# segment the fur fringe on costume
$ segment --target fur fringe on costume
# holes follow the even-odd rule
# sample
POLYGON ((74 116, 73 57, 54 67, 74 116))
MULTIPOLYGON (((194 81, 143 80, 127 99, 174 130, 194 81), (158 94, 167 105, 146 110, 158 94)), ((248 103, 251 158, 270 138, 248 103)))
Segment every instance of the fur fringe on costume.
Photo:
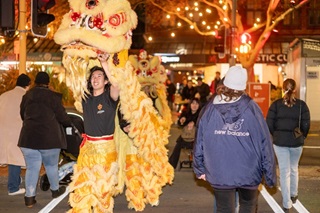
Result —
POLYGON ((81 154, 75 166, 73 179, 70 185, 71 191, 69 201, 72 208, 69 212, 75 213, 90 212, 113 212, 114 201, 113 196, 123 192, 124 188, 129 207, 138 211, 144 210, 146 204, 158 205, 163 186, 172 183, 174 175, 173 167, 168 163, 168 151, 165 147, 168 142, 169 132, 172 121, 171 112, 166 101, 166 86, 157 80, 156 89, 159 101, 155 104, 158 111, 154 108, 152 100, 141 90, 141 86, 131 64, 128 61, 128 50, 131 45, 132 30, 137 26, 137 17, 127 0, 98 0, 95 5, 90 5, 84 0, 69 0, 71 10, 64 16, 61 24, 54 36, 54 41, 62 46, 61 50, 64 52, 63 63, 66 69, 65 77, 67 86, 71 88, 75 99, 75 106, 78 111, 82 112, 81 100, 85 97, 87 90, 88 70, 95 65, 99 65, 97 58, 98 54, 110 53, 108 61, 112 77, 108 80, 113 84, 117 84, 120 89, 120 109, 126 119, 130 124, 130 130, 128 135, 124 134, 117 123, 117 117, 114 138, 115 148, 111 152, 109 146, 86 143, 80 150, 81 154), (94 159, 85 153, 94 153, 94 159))
POLYGON ((70 184, 70 191, 74 191, 70 194, 69 201, 70 205, 74 208, 69 211, 69 213, 88 212, 92 209, 96 212, 106 212, 108 213, 113 212, 114 202, 113 197, 117 192, 116 188, 117 180, 118 166, 116 162, 117 157, 116 148, 113 140, 100 142, 95 141, 91 143, 89 139, 80 150, 81 154, 80 154, 76 164, 74 166, 74 175, 70 184))
MULTIPOLYGON (((136 156, 128 156, 126 163, 126 185, 130 188, 126 190, 127 200, 131 201, 135 200, 135 195, 137 194, 144 195, 144 202, 156 206, 159 204, 159 197, 162 192, 162 187, 167 184, 171 184, 174 176, 174 172, 173 168, 168 162, 168 150, 164 147, 168 143, 169 129, 165 120, 161 117, 153 106, 151 99, 147 97, 145 93, 141 91, 141 87, 136 76, 132 71, 132 67, 129 62, 126 65, 125 69, 117 68, 114 67, 110 69, 114 78, 115 82, 120 88, 120 109, 124 117, 130 124, 129 138, 132 138, 133 143, 137 150, 136 156), (132 176, 128 174, 136 174, 132 176)), ((135 206, 134 202, 131 202, 133 208, 140 210, 140 206, 135 206)), ((108 66, 112 67, 111 62, 108 66)))

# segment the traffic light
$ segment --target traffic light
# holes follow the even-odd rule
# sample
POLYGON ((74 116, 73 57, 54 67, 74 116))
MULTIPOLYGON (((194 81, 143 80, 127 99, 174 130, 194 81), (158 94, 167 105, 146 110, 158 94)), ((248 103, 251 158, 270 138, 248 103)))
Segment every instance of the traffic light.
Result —
POLYGON ((31 21, 31 29, 32 33, 36 36, 42 37, 46 37, 47 33, 47 25, 51 22, 55 20, 55 19, 54 15, 48 13, 48 10, 53 7, 56 3, 55 4, 55 0, 32 0, 31 3, 31 14, 32 12, 31 21))
POLYGON ((15 13, 14 0, 0 0, 0 35, 2 35, 8 37, 13 37, 15 33, 15 13))
POLYGON ((214 50, 216 53, 225 53, 226 43, 226 30, 225 26, 221 26, 219 30, 218 30, 216 35, 215 37, 215 39, 216 37, 215 42, 216 40, 214 50))
POLYGON ((245 54, 247 54, 251 49, 251 35, 248 33, 243 33, 240 37, 241 43, 239 49, 240 53, 245 54))

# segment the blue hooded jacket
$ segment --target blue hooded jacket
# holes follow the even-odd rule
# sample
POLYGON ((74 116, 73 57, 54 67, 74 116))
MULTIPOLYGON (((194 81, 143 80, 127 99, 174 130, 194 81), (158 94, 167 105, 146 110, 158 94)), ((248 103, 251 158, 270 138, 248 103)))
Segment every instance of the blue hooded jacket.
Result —
POLYGON ((240 99, 235 102, 230 103, 216 104, 212 102, 208 103, 198 121, 198 129, 196 139, 194 146, 194 157, 193 161, 195 174, 198 177, 205 173, 206 179, 214 188, 228 189, 233 188, 245 188, 252 189, 257 188, 262 181, 263 174, 265 177, 265 181, 268 186, 273 187, 276 183, 276 169, 275 158, 270 134, 266 123, 259 107, 251 98, 246 95, 242 95, 240 99))

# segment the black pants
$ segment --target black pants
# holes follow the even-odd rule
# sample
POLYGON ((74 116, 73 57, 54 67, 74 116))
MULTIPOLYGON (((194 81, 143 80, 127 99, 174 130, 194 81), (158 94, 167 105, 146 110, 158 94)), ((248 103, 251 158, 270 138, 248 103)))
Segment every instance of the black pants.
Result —
POLYGON ((191 149, 193 149, 193 142, 187 142, 183 140, 181 136, 180 135, 176 142, 176 144, 172 153, 170 157, 169 158, 169 163, 175 168, 176 168, 180 157, 180 153, 182 148, 191 149))
POLYGON ((258 191, 258 189, 253 190, 240 188, 236 189, 218 189, 214 188, 214 197, 215 195, 217 209, 217 213, 233 213, 235 212, 236 202, 235 197, 236 190, 238 191, 239 197, 239 213, 256 213, 257 209, 258 191))

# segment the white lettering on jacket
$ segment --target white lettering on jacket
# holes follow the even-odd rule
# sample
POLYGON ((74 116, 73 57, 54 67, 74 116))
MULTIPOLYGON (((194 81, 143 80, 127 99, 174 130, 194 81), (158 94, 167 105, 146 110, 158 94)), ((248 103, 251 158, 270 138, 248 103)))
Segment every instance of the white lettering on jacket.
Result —
POLYGON ((222 130, 216 130, 215 129, 214 134, 219 135, 229 135, 245 137, 249 136, 251 134, 248 132, 243 132, 239 130, 241 130, 244 119, 239 119, 239 120, 231 124, 225 124, 222 128, 222 130))

